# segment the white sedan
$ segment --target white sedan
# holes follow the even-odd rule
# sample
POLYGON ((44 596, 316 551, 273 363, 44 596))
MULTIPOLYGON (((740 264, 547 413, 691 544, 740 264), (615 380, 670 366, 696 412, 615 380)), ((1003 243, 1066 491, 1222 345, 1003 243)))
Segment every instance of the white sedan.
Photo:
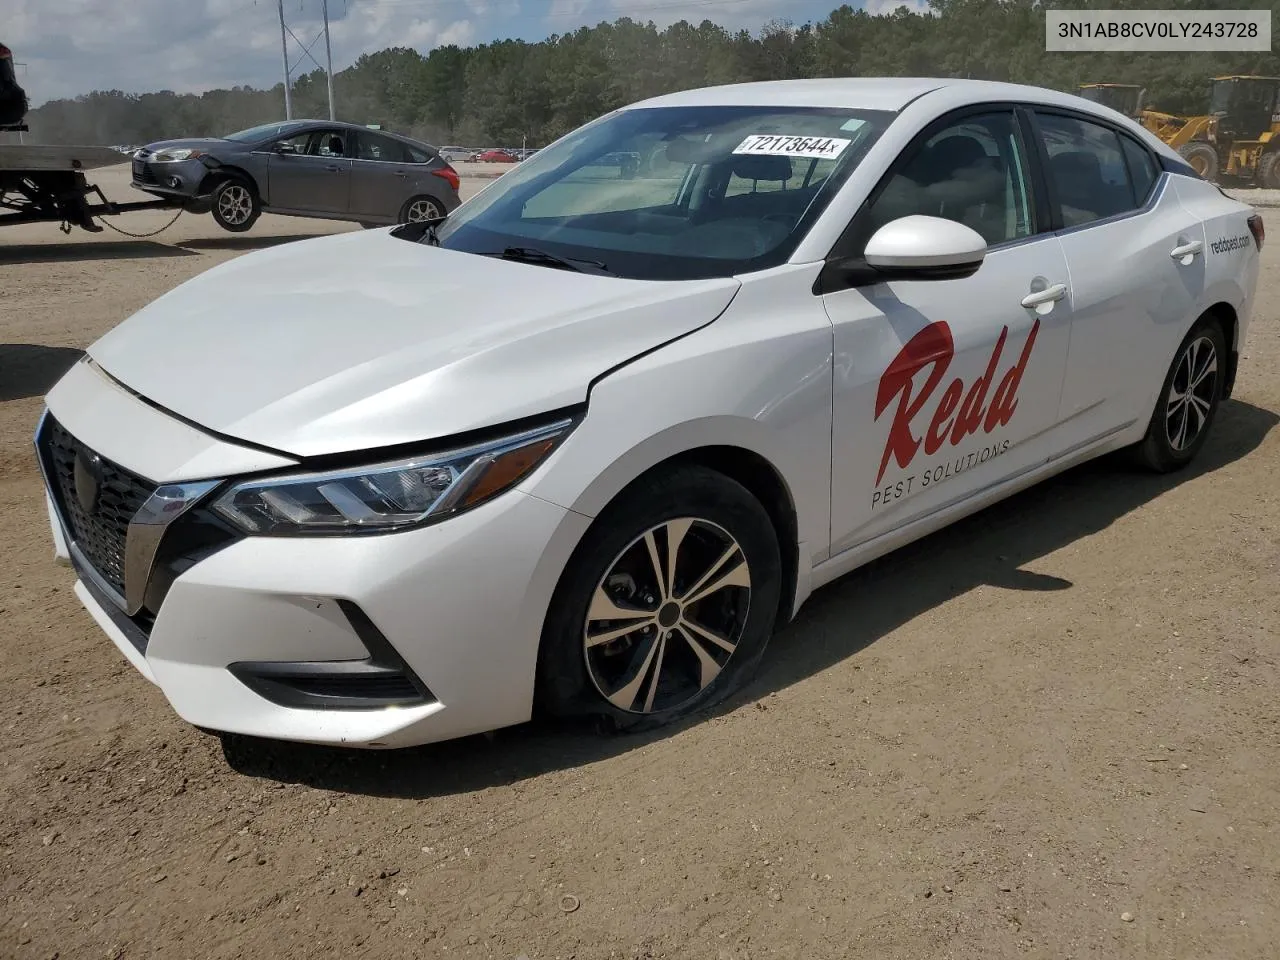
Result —
POLYGON ((604 715, 619 729, 662 724, 718 702, 751 675, 775 627, 793 617, 813 590, 878 556, 1084 460, 1127 447, 1152 470, 1175 470, 1196 457, 1232 384, 1251 313, 1264 235, 1260 216, 1201 178, 1173 152, 1124 116, 1068 94, 963 80, 878 79, 759 83, 681 92, 614 111, 542 150, 442 221, 303 241, 234 259, 174 289, 105 335, 50 393, 36 437, 57 553, 77 570, 76 594, 120 650, 188 722, 219 731, 371 748, 411 745, 519 724, 534 712, 604 715))

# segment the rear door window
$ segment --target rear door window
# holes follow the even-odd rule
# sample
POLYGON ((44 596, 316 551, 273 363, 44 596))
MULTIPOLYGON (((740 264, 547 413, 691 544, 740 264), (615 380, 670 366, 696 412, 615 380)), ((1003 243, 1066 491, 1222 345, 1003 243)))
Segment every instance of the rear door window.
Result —
POLYGON ((1078 118, 1055 114, 1039 113, 1038 123, 1048 158, 1047 176, 1055 188, 1064 227, 1080 226, 1135 210, 1141 205, 1135 198, 1135 185, 1130 178, 1118 132, 1109 127, 1078 118))

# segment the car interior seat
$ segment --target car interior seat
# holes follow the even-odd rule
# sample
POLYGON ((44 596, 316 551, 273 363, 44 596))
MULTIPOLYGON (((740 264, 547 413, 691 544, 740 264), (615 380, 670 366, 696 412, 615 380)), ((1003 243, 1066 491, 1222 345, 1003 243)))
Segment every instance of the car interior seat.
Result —
POLYGON ((1104 178, 1098 156, 1090 151, 1064 151, 1050 157, 1049 162, 1062 209, 1064 224, 1068 226, 1084 223, 1123 212, 1132 206, 1129 190, 1125 184, 1110 184, 1104 178))

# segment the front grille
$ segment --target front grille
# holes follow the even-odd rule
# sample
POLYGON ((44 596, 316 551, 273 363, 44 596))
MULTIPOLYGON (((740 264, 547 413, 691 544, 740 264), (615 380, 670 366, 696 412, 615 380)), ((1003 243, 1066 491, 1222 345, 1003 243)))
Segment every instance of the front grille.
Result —
POLYGON ((79 457, 86 464, 95 454, 63 428, 53 417, 49 415, 41 440, 41 453, 44 458, 56 505, 70 538, 99 575, 122 596, 125 592, 124 569, 125 547, 129 523, 153 492, 157 486, 105 459, 100 459, 97 469, 98 495, 90 510, 86 508, 76 490, 76 462, 79 457))
POLYGON ((140 160, 134 159, 132 166, 132 173, 134 181, 141 183, 152 184, 158 183, 154 173, 146 163, 140 160))

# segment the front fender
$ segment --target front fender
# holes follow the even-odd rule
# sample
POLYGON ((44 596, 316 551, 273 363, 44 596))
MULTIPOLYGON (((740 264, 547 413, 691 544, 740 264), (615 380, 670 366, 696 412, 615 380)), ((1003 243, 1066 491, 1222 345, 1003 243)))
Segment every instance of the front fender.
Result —
POLYGON ((790 281, 801 295, 774 298, 763 290, 737 299, 719 320, 611 373, 592 387, 584 420, 547 463, 520 486, 522 490, 593 519, 639 476, 676 457, 709 447, 732 447, 752 453, 772 467, 794 504, 801 595, 810 566, 826 558, 830 539, 830 506, 832 331, 820 300, 808 293, 813 271, 789 269, 790 281))

